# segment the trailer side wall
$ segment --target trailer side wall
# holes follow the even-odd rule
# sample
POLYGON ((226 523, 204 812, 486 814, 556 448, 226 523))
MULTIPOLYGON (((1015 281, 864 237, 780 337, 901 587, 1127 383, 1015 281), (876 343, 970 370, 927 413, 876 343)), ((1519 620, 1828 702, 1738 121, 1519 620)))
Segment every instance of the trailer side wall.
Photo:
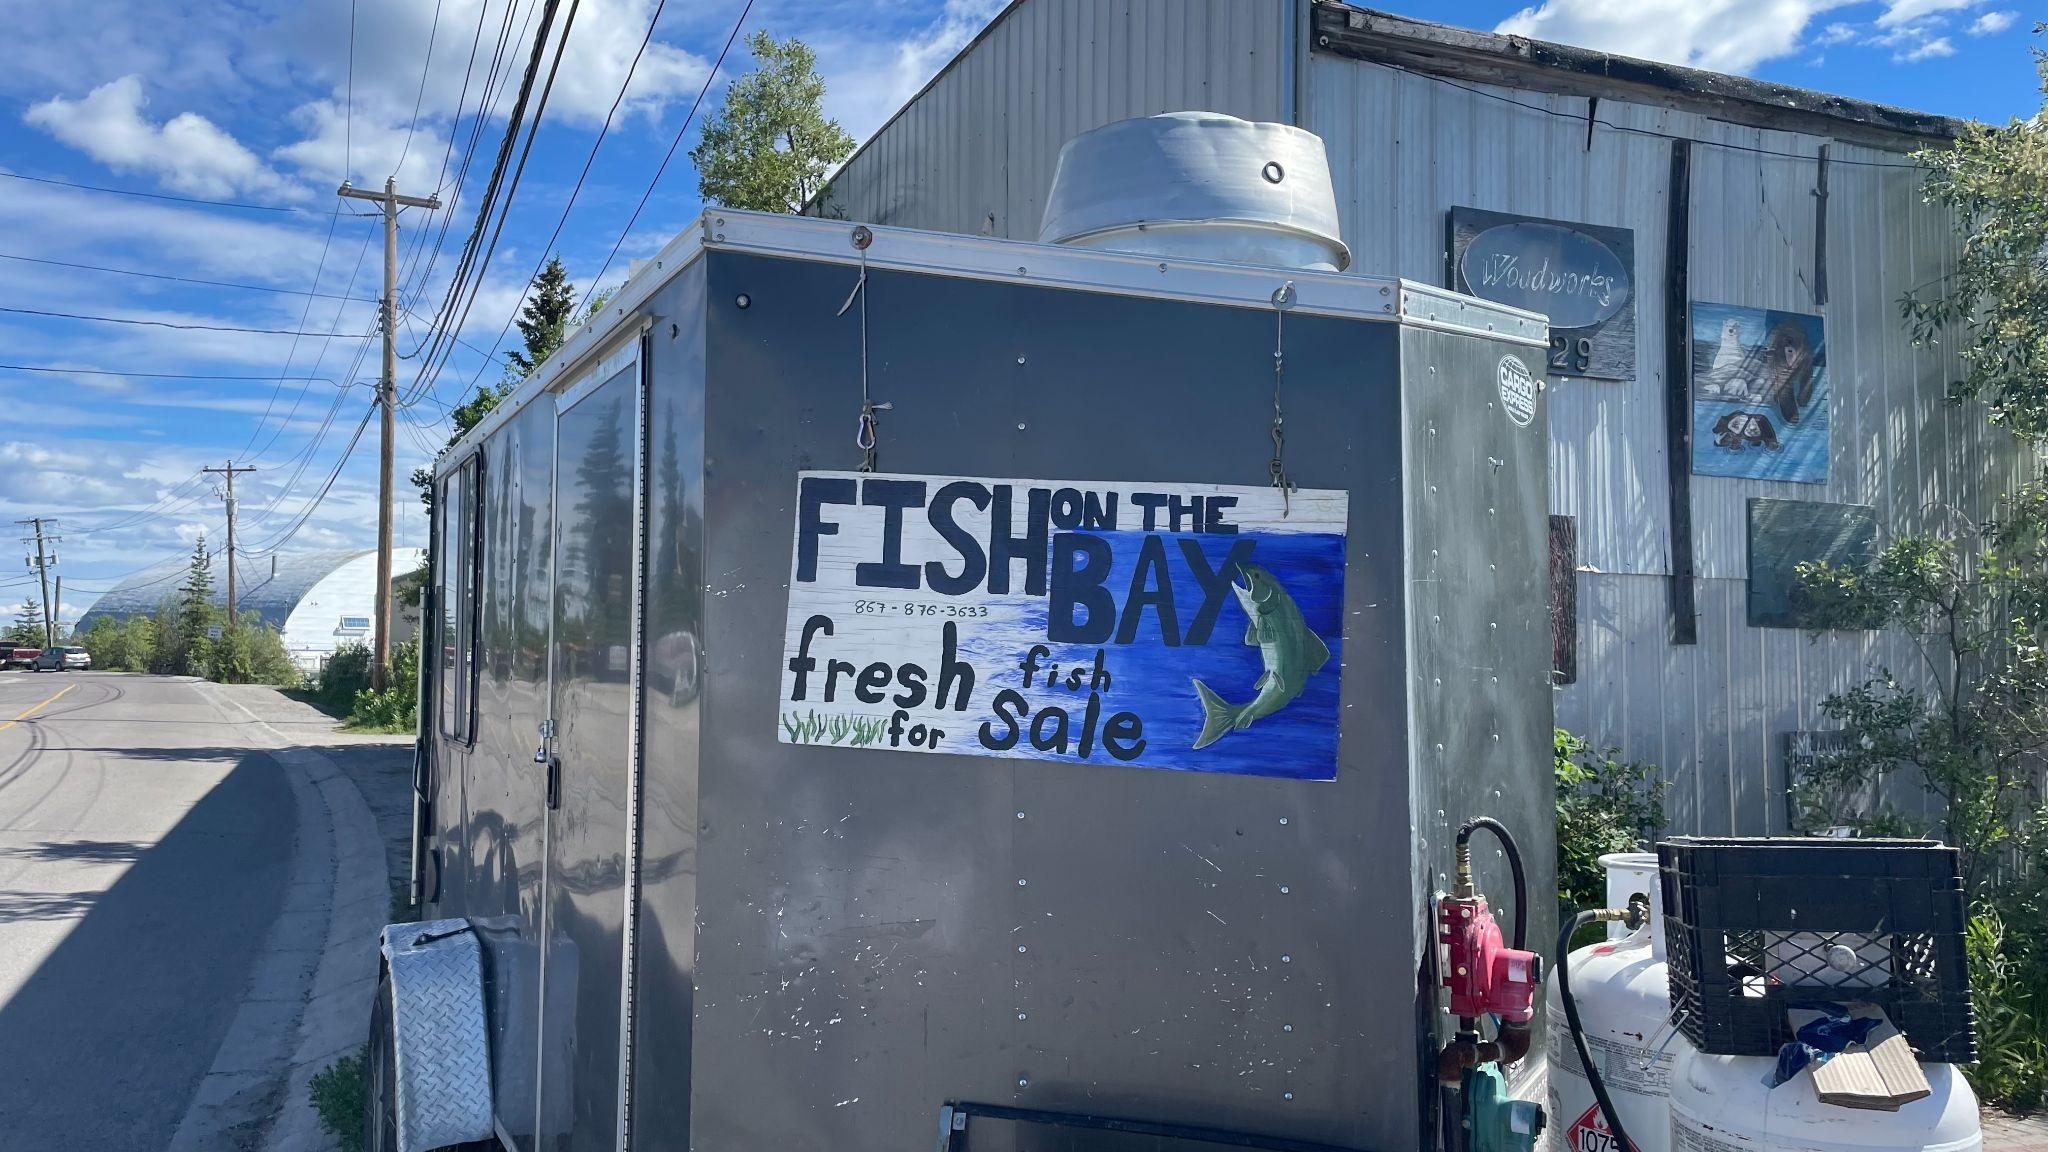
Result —
MULTIPOLYGON (((1297 485, 1350 491, 1340 755, 1334 784, 1078 763, 949 756, 777 743, 781 653, 798 470, 858 465, 853 433, 862 393, 858 317, 839 316, 856 268, 710 253, 706 494, 706 664, 700 797, 700 914, 691 1128, 695 1147, 903 1148, 928 1139, 940 1104, 952 1098, 1175 1120, 1366 1148, 1416 1145, 1416 907, 1410 890, 1401 546, 1400 387, 1395 324, 1298 315, 1287 320, 1287 469, 1297 485)), ((878 466, 915 474, 1202 483, 1265 483, 1271 452, 1273 312, 875 270, 867 283, 869 392, 882 402, 878 466)))

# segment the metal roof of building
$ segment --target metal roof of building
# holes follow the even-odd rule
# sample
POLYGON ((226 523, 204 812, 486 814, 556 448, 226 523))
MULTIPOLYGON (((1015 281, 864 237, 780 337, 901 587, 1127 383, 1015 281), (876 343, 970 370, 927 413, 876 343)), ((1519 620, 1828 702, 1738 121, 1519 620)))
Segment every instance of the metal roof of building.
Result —
MULTIPOLYGON (((241 613, 257 612, 265 624, 281 629, 292 612, 313 586, 348 562, 371 553, 369 549, 298 552, 238 564, 237 607, 241 613)), ((101 596, 79 620, 76 631, 88 631, 99 617, 125 618, 137 615, 154 615, 165 600, 178 594, 192 559, 188 556, 178 556, 134 574, 101 596)), ((226 566, 216 557, 213 570, 213 603, 226 606, 226 566)))

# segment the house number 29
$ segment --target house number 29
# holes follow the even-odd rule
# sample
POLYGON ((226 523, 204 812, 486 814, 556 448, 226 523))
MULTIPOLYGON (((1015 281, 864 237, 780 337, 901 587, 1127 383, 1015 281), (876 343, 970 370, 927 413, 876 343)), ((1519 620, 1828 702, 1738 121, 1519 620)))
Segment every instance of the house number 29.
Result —
POLYGON ((1592 351, 1592 340, 1587 337, 1573 338, 1567 335, 1552 334, 1549 341, 1548 367, 1553 371, 1576 372, 1585 370, 1590 366, 1592 351))

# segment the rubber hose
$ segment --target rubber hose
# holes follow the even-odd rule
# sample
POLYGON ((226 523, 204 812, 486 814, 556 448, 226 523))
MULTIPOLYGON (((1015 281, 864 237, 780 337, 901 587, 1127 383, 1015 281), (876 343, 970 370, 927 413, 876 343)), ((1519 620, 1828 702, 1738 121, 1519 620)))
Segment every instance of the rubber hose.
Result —
POLYGON ((1517 950, 1526 950, 1526 911, 1528 904, 1524 867, 1517 843, 1508 829, 1499 821, 1490 817, 1480 816, 1469 821, 1461 827, 1456 837, 1456 845, 1461 848, 1467 847, 1472 831, 1483 828, 1492 833, 1502 846, 1510 867, 1515 906, 1511 947, 1517 950))
POLYGON ((1571 940, 1579 929, 1597 920, 1595 911, 1579 911, 1561 928, 1555 962, 1556 976, 1562 1004, 1575 1049, 1612 1138, 1610 1147, 1628 1152, 1636 1147, 1626 1136, 1617 1111, 1612 1102, 1585 1039, 1569 976, 1569 953, 1571 940))

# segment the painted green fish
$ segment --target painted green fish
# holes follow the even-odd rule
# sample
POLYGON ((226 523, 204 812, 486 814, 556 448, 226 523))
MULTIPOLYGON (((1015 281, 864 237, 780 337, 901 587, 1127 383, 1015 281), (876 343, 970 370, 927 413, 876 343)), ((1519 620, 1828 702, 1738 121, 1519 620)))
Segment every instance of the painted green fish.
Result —
POLYGON ((1233 582, 1232 590, 1249 619, 1245 643, 1259 646, 1265 670, 1256 683, 1255 698, 1240 706, 1227 702, 1198 679, 1193 681, 1204 713, 1202 729, 1192 748, 1202 749, 1233 729, 1247 728, 1253 721, 1277 712, 1301 694, 1308 678, 1321 669, 1331 656, 1327 646, 1307 625, 1298 606, 1269 570, 1246 561, 1237 565, 1245 583, 1233 582))

